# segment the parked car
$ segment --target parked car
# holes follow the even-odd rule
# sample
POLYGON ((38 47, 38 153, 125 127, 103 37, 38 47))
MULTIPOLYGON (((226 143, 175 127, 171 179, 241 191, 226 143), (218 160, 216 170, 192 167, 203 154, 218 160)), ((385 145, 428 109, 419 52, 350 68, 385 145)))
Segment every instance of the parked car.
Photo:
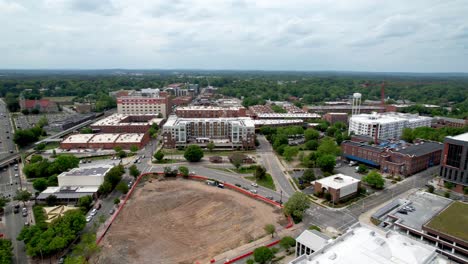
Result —
POLYGON ((94 210, 93 208, 90 214, 91 216, 95 216, 97 212, 97 209, 94 208, 94 210))
POLYGON ((23 217, 26 217, 27 215, 27 211, 23 211, 22 214, 23 217))
POLYGON ((224 184, 222 183, 218 183, 218 188, 224 188, 224 184))
POLYGON ((240 187, 242 187, 241 184, 236 183, 235 186, 240 187))
POLYGON ((15 177, 19 177, 19 174, 15 174, 15 177))
POLYGON ((15 215, 16 214, 19 213, 19 207, 17 208, 15 207, 13 211, 15 215))
POLYGON ((271 196, 267 196, 264 198, 270 199, 268 200, 272 200, 275 199, 271 196))
POLYGON ((251 189, 250 192, 256 194, 257 194, 257 190, 255 189, 251 189))
POLYGON ((86 222, 90 222, 92 220, 92 216, 90 215, 86 217, 86 222))
POLYGON ((397 211, 399 212, 397 213, 404 214, 405 214, 405 215, 409 213, 405 210, 401 209, 397 211))
POLYGON ((280 200, 276 200, 274 201, 280 204, 284 203, 280 200))
POLYGON ((113 209, 111 209, 109 212, 110 216, 111 215, 116 211, 113 209))
POLYGON ((258 184, 256 183, 251 183, 251 186, 256 187, 258 187, 258 184))

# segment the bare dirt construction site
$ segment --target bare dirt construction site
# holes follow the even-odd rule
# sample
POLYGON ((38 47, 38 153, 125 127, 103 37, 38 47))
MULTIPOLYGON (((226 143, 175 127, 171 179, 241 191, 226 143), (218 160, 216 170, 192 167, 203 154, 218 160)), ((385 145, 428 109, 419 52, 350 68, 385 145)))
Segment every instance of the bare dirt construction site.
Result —
POLYGON ((116 219, 103 241, 101 251, 92 262, 99 263, 193 263, 208 263, 213 256, 250 242, 266 235, 263 227, 267 224, 275 224, 278 230, 285 219, 282 215, 281 210, 229 189, 222 189, 207 185, 201 181, 181 180, 172 180, 147 182, 139 186, 116 219))

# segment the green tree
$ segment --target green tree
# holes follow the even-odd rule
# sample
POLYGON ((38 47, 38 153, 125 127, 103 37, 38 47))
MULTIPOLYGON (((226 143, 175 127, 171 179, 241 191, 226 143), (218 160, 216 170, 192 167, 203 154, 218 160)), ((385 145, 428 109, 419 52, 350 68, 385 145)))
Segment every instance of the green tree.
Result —
POLYGON ((117 190, 123 193, 124 194, 128 193, 129 189, 127 184, 125 182, 121 182, 117 184, 116 189, 117 190))
POLYGON ((316 177, 315 178, 314 170, 312 169, 306 169, 303 174, 302 177, 302 179, 306 182, 310 182, 315 181, 316 177))
POLYGON ((60 173, 68 170, 74 168, 78 167, 79 163, 79 158, 76 157, 72 155, 58 155, 54 161, 50 166, 47 171, 51 174, 60 173))
POLYGON ((203 158, 204 154, 202 148, 197 145, 191 145, 189 146, 188 146, 184 153, 184 157, 187 161, 192 162, 198 162, 203 158))
POLYGON ((313 129, 306 129, 304 132, 305 140, 308 141, 312 140, 316 140, 320 137, 320 133, 317 130, 313 129))
POLYGON ((280 241, 280 246, 286 250, 287 250, 292 247, 294 247, 296 244, 296 240, 292 237, 288 236, 284 236, 280 241))
POLYGON ((13 248, 11 240, 7 239, 0 238, 0 264, 9 264, 14 262, 12 260, 13 256, 13 248))
MULTIPOLYGON (((78 256, 83 257, 84 260, 88 259, 94 254, 100 251, 100 247, 96 244, 96 234, 92 233, 84 233, 80 239, 80 243, 76 245, 73 249, 72 253, 74 256, 78 256)), ((80 264, 84 263, 86 262, 82 262, 80 264)))
POLYGON ((230 157, 230 158, 231 163, 236 167, 234 168, 239 169, 241 166, 243 162, 244 158, 244 154, 237 153, 233 153, 230 157))
POLYGON ((115 206, 116 205, 120 204, 120 199, 119 198, 115 198, 114 201, 115 206))
POLYGON ((85 195, 87 196, 80 197, 78 201, 78 206, 84 209, 84 211, 88 211, 90 209, 93 202, 93 197, 90 195, 85 195))
POLYGON ((445 181, 444 183, 444 187, 450 190, 454 188, 455 186, 456 185, 451 182, 445 181))
POLYGON ((369 172, 366 176, 362 177, 362 181, 368 184, 373 187, 378 189, 382 189, 384 187, 385 181, 381 175, 377 171, 373 170, 374 171, 369 172))
POLYGON ((295 221, 296 222, 300 222, 302 219, 304 211, 310 206, 310 202, 308 198, 304 193, 300 192, 295 192, 284 205, 283 209, 285 214, 287 215, 291 215, 295 221))
POLYGON ((121 150, 117 152, 117 156, 122 159, 123 157, 124 159, 127 155, 127 154, 124 150, 121 150))
POLYGON ((339 154, 340 152, 340 150, 336 143, 333 139, 329 138, 324 138, 320 143, 318 149, 317 147, 317 152, 321 155, 333 155, 335 156, 339 154))
POLYGON ((403 128, 402 134, 401 138, 406 141, 410 143, 412 143, 415 138, 415 136, 412 129, 410 128, 403 128))
POLYGON ((299 152, 299 148, 297 147, 290 146, 286 146, 282 155, 283 155, 285 160, 287 161, 291 161, 299 152))
POLYGON ((104 181, 99 187, 98 189, 98 193, 102 195, 105 195, 111 192, 112 190, 112 184, 108 181, 104 181))
POLYGON ((435 189, 433 185, 429 185, 427 189, 427 190, 429 193, 433 193, 435 189))
POLYGON ((133 145, 132 145, 130 149, 131 152, 133 153, 137 152, 139 148, 137 147, 139 146, 133 145))
POLYGON ((48 182, 47 179, 43 178, 38 178, 33 181, 33 188, 39 192, 41 192, 45 190, 48 186, 48 182))
POLYGON ((360 173, 366 173, 368 170, 367 166, 363 164, 359 164, 358 167, 358 168, 357 172, 360 173))
POLYGON ((213 150, 216 146, 213 142, 209 142, 206 146, 209 151, 212 152, 213 150))
POLYGON ((254 258, 255 262, 262 264, 264 264, 268 262, 273 259, 274 255, 270 248, 263 246, 262 247, 256 248, 253 253, 254 258))
POLYGON ((266 169, 262 166, 258 165, 260 166, 256 166, 254 174, 254 176, 257 180, 261 180, 265 178, 266 176, 266 169))
POLYGON ((305 142, 305 148, 308 150, 317 150, 317 149, 319 145, 318 141, 316 140, 310 140, 305 142))
POLYGON ((141 172, 138 169, 136 165, 133 165, 129 167, 129 171, 130 175, 132 175, 135 179, 139 176, 141 172))
POLYGON ((15 195, 14 200, 21 201, 24 203, 27 201, 29 201, 31 199, 32 195, 29 191, 25 190, 18 190, 15 195))
POLYGON ((318 157, 317 160, 317 165, 323 172, 327 172, 332 173, 336 164, 336 160, 334 155, 328 154, 327 155, 323 155, 318 157))
POLYGON ((179 171, 182 175, 184 177, 188 177, 189 175, 189 169, 185 166, 179 166, 178 171, 179 169, 179 171))
POLYGON ((45 143, 39 143, 41 144, 37 144, 34 148, 35 150, 40 151, 45 149, 46 145, 45 143))
POLYGON ((81 134, 92 134, 93 132, 93 130, 89 127, 85 127, 84 129, 83 127, 80 131, 81 134))
POLYGON ((43 160, 43 157, 40 155, 32 155, 30 161, 30 163, 35 163, 39 162, 43 160))
POLYGON ((160 150, 159 150, 154 154, 154 158, 158 161, 159 161, 163 160, 164 156, 164 153, 160 150))
POLYGON ((274 234, 276 231, 276 229, 274 225, 272 224, 266 224, 264 227, 264 229, 266 233, 271 235, 273 239, 274 234))
POLYGON ((117 153, 123 150, 121 146, 116 146, 113 148, 116 153, 117 153))
POLYGON ((4 210, 5 205, 9 202, 9 199, 5 197, 0 197, 0 214, 2 214, 4 210))

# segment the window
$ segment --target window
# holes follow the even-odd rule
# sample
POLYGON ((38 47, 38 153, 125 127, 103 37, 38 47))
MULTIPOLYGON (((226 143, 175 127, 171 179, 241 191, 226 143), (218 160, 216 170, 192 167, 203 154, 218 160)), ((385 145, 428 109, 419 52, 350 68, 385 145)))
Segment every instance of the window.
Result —
POLYGON ((461 155, 463 147, 459 145, 449 144, 448 143, 447 160, 446 165, 452 166, 458 168, 460 167, 461 157, 461 155))

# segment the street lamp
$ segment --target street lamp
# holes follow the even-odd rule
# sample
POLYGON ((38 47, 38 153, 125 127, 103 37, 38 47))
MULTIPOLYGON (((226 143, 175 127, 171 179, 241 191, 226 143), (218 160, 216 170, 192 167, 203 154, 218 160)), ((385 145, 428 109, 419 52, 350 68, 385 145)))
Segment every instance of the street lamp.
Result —
POLYGON ((282 204, 282 190, 280 190, 280 204, 282 204))

